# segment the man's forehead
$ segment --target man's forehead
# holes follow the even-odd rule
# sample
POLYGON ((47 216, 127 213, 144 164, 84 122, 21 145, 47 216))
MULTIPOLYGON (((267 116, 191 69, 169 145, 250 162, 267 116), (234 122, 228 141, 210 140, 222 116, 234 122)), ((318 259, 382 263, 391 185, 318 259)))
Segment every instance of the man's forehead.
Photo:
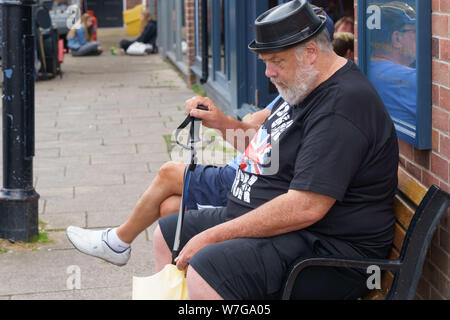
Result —
POLYGON ((289 53, 290 50, 283 50, 283 51, 272 53, 262 53, 258 54, 258 58, 265 61, 277 59, 282 59, 287 57, 289 53))

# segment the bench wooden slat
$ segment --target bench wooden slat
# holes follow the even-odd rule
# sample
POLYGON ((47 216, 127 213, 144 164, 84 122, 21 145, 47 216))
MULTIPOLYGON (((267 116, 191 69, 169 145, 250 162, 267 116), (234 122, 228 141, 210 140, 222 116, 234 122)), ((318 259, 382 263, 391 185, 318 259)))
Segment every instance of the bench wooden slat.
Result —
POLYGON ((407 195, 410 200, 417 206, 418 206, 425 195, 427 191, 427 189, 409 174, 405 170, 405 169, 399 166, 398 175, 398 188, 403 194, 407 195))
POLYGON ((364 300, 385 300, 385 296, 381 290, 372 290, 368 295, 364 297, 364 300))
POLYGON ((409 206, 398 194, 394 199, 394 203, 393 208, 397 222, 405 229, 408 229, 410 223, 414 214, 414 209, 409 206))
POLYGON ((382 274, 381 285, 381 290, 385 296, 386 296, 390 289, 392 285, 394 279, 394 275, 392 272, 388 271, 387 271, 382 274))
POLYGON ((404 238, 406 234, 406 231, 397 223, 395 223, 394 238, 393 244, 395 249, 396 249, 399 251, 400 251, 403 243, 404 238))

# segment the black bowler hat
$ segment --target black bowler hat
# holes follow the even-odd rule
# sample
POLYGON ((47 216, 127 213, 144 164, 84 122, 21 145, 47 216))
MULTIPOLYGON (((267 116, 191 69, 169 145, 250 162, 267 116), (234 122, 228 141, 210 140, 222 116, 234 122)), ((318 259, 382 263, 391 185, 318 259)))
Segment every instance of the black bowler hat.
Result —
POLYGON ((255 22, 255 40, 250 43, 248 48, 255 53, 273 53, 285 50, 310 38, 320 32, 326 24, 327 18, 323 16, 317 16, 307 0, 295 0, 282 4, 267 11, 258 17, 255 22))

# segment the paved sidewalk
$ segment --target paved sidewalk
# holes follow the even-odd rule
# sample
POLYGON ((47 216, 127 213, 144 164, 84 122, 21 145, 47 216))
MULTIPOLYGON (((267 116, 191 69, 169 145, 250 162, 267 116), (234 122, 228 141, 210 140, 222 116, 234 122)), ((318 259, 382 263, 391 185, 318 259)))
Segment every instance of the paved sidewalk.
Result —
POLYGON ((117 226, 128 217, 138 199, 148 186, 161 164, 169 160, 164 135, 170 134, 184 118, 183 102, 194 94, 171 66, 156 55, 142 57, 112 56, 108 49, 124 36, 124 29, 100 30, 99 38, 106 50, 101 57, 73 58, 67 54, 63 65, 64 79, 36 82, 36 127, 35 188, 41 197, 39 203, 39 216, 52 243, 38 243, 33 246, 16 244, 0 247, 0 299, 131 299, 132 276, 148 276, 154 272, 152 241, 153 227, 140 235, 134 244, 131 258, 127 266, 120 268, 80 253, 71 246, 65 235, 65 228, 70 225, 94 228, 117 226), (80 270, 81 290, 68 290, 67 282, 76 270, 80 270))

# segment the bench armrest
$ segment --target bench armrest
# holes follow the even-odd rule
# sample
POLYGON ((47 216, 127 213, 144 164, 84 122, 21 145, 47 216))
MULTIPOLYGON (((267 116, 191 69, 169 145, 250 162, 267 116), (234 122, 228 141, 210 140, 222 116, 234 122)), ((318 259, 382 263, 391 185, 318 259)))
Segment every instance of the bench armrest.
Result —
POLYGON ((282 300, 288 300, 290 296, 297 277, 300 272, 307 267, 316 266, 341 267, 350 268, 357 268, 366 269, 370 266, 374 265, 378 267, 383 270, 390 270, 394 271, 399 270, 402 264, 399 260, 379 259, 373 259, 363 260, 353 259, 331 258, 312 258, 303 260, 294 265, 288 277, 282 296, 282 300))

